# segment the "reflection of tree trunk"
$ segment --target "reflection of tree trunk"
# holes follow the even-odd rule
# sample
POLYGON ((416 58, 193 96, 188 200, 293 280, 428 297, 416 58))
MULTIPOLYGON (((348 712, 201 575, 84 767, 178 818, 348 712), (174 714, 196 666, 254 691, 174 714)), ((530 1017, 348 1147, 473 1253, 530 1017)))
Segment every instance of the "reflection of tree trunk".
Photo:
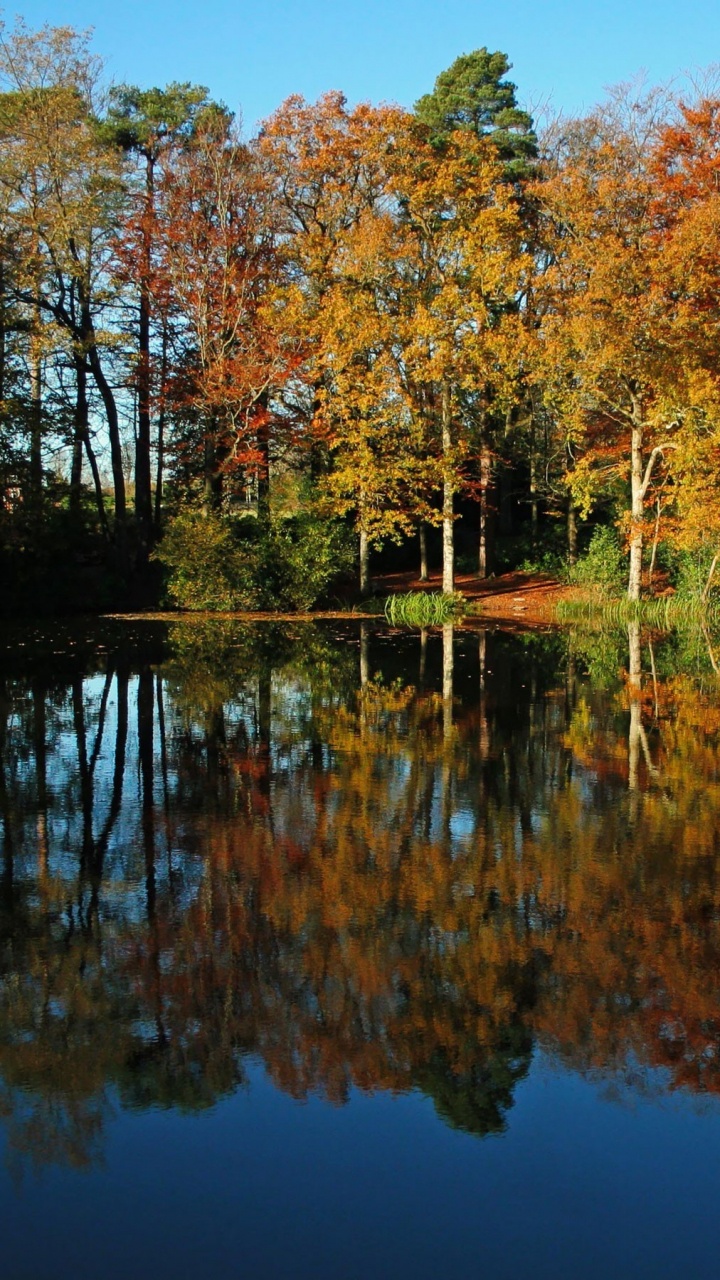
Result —
POLYGON ((449 848, 451 832, 452 804, 452 782, 453 776, 451 752, 451 746, 453 731, 453 674, 454 656, 453 651, 454 629, 452 625, 444 625, 443 630, 443 736, 445 749, 442 760, 442 798, 443 836, 449 848))
POLYGON ((480 694, 479 717, 479 751, 481 760, 486 761, 489 757, 489 731, 487 715, 486 696, 487 648, 487 632, 482 631, 479 638, 479 684, 480 694))
POLYGON ((419 676, 419 687, 422 692, 424 690, 426 671, 427 647, 427 628, 423 627, 420 632, 420 653, 419 676))
POLYGON ((361 689, 364 689, 369 680, 369 632, 367 622, 362 621, 360 625, 360 679, 361 689))
POLYGON ((454 590, 454 484, 452 450, 452 429, 450 391, 448 385, 444 384, 442 390, 442 443, 443 465, 442 523, 443 559, 442 589, 445 594, 452 594, 454 590))
POLYGON ((112 669, 109 669, 106 673, 98 716, 98 724, 96 732, 95 742, 89 764, 89 769, 92 775, 94 772, 98 757, 102 746, 109 694, 113 677, 112 669))
POLYGON ((44 682, 35 678, 32 683, 33 719, 33 740, 35 764, 37 799, 38 872, 40 881, 44 881, 47 877, 49 852, 48 845, 47 796, 47 756, 46 733, 46 688, 44 682))
POLYGON ((420 554, 420 581, 428 581, 427 533, 427 529, 424 521, 421 521, 418 527, 419 544, 420 554))
POLYGON ((443 726, 445 739, 452 735, 453 720, 453 680, 454 658, 453 650, 454 630, 452 624, 445 624, 443 628, 443 726))
POLYGON ((164 826, 167 861, 168 881, 172 885, 172 862, 170 828, 171 816, 169 793, 167 744, 162 675, 158 673, 156 677, 156 698, 160 753, 160 759, 163 799, 163 810, 164 826))
POLYGON ((146 902, 148 919, 152 920, 155 914, 156 888, 153 791, 154 787, 153 767, 154 763, 153 741, 154 733, 154 694, 152 670, 146 666, 141 669, 138 678, 137 717, 138 744, 141 782, 142 827, 146 880, 146 902))
POLYGON ((118 669, 116 676, 116 692, 117 696, 116 723, 112 790, 108 813, 104 826, 95 844, 93 855, 91 882, 91 910, 97 916, 99 895, 104 869, 104 861, 111 834, 121 809, 126 759, 126 749, 128 726, 128 675, 126 669, 118 669))
POLYGON ((10 799, 7 787, 5 768, 7 727, 9 709, 4 679, 0 683, 0 813, 3 825, 3 866, 0 884, 0 899, 7 913, 12 912, 14 896, 14 853, 10 799))
POLYGON ((261 666, 258 683, 258 734, 259 756, 263 766, 259 782, 261 793, 265 798, 267 803, 267 815, 270 820, 271 760, 272 711, 272 668, 268 665, 261 666))
POLYGON ((641 712, 641 646, 639 622, 629 622, 628 627, 629 657, 628 670, 628 687, 630 703, 630 720, 628 750, 628 786, 631 791, 636 791, 638 787, 638 772, 640 757, 642 729, 641 712))
POLYGON ((81 857, 81 877, 86 874, 93 857, 93 836, 92 832, 93 812, 93 788, 92 773, 88 765, 83 695, 83 681, 80 675, 73 680, 72 689, 73 720, 76 742, 80 781, 80 793, 83 829, 81 857))
POLYGON ((97 843, 94 870, 94 876, 98 883, 102 875, 104 855, 110 835, 121 809, 126 759, 126 749, 128 726, 128 674, 126 669, 118 669, 116 676, 117 707, 116 712, 116 734, 114 754, 113 779, 111 797, 107 820, 97 843))

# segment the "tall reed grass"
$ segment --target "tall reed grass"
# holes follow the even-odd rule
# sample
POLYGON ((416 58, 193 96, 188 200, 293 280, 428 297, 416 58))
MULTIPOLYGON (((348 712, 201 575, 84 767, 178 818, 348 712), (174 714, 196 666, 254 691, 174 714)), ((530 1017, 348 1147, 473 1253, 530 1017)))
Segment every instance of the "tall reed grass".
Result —
POLYGON ((384 608, 385 617, 390 624, 396 626, 422 627, 445 624, 462 615, 463 611, 463 599, 459 593, 451 594, 416 591, 391 596, 386 600, 384 608))
POLYGON ((622 599, 573 602, 573 601, 558 602, 557 615, 560 622, 596 622, 600 624, 621 625, 635 621, 661 629, 700 624, 720 619, 720 601, 670 596, 664 598, 636 601, 622 599))

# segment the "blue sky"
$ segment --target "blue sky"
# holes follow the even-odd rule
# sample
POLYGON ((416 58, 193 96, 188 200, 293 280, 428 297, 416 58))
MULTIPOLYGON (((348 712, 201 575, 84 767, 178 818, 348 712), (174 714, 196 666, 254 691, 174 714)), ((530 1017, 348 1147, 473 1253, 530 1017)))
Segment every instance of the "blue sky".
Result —
MULTIPOLYGON (((607 0, 603 5, 574 0, 516 0, 506 4, 479 0, 197 0, 184 7, 169 0, 54 0, 28 0, 17 8, 30 27, 65 24, 95 30, 94 48, 106 58, 111 78, 147 86, 180 79, 200 83, 242 115, 248 130, 293 91, 312 99, 328 89, 342 89, 350 100, 393 101, 408 106, 432 86, 436 75, 459 54, 484 45, 508 53, 521 100, 532 107, 550 98, 554 107, 575 113, 599 100, 604 87, 632 77, 643 68, 654 83, 720 61, 720 3, 716 0, 695 0, 685 8, 673 0, 607 0)), ((8 21, 16 10, 5 9, 8 21)))

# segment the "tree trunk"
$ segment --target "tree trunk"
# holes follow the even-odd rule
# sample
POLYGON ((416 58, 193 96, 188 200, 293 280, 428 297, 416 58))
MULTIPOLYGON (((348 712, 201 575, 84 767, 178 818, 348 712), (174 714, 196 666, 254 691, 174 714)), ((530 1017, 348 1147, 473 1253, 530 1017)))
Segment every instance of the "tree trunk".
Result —
POLYGON ((420 580, 424 582, 428 580, 427 536, 426 524, 422 520, 418 527, 420 555, 420 580))
POLYGON ((6 385, 6 337, 7 333, 6 312, 6 295, 4 262, 0 258, 0 405, 5 399, 6 385))
POLYGON ((135 497, 134 502, 138 536, 138 559, 141 565, 146 561, 152 540, 153 526, 151 464, 151 407, 150 340, 151 305, 150 289, 152 246, 151 224, 154 211, 154 161, 148 156, 146 162, 145 222, 142 232, 139 309, 138 360, 137 376, 138 416, 135 446, 135 497))
POLYGON ((30 471, 30 489, 31 501, 37 505, 41 499, 43 474, 42 465, 42 366, 40 350, 39 319, 35 316, 31 335, 29 355, 31 400, 30 471))
MULTIPOLYGON (((109 538, 109 529, 105 509, 101 478, 97 461, 90 437, 89 424, 89 408, 87 394, 87 369, 84 359, 75 354, 74 363, 76 378, 76 398, 74 432, 74 442, 85 449, 92 477, 99 520, 104 535, 109 538)), ((73 480, 71 484, 76 483, 78 488, 76 499, 79 505, 81 474, 81 469, 75 477, 76 460, 74 455, 73 460, 73 480)))
POLYGON ((367 532, 361 527, 359 535, 359 582, 361 595, 365 596, 369 594, 370 590, 370 550, 367 532))
POLYGON ((643 474, 643 458, 642 454, 643 436, 642 426, 634 421, 631 430, 631 525, 629 551, 629 571, 627 595, 629 600, 639 601, 641 596, 641 580, 642 570, 644 497, 643 474))
POLYGON ((159 536, 162 517, 164 450, 165 402, 167 371, 167 346, 168 342, 167 321, 164 316, 162 328, 162 345, 160 379, 160 406, 158 416, 157 439, 157 458, 154 515, 154 536, 159 536))
POLYGON ((572 497, 570 495, 568 499, 567 516, 567 549, 568 563, 571 567, 577 563, 577 538, 578 534, 577 523, 577 514, 572 497))
POLYGON ((442 530, 443 554, 442 591, 446 594, 452 594, 454 590, 454 478, 452 474, 452 429, 450 391, 445 383, 442 389, 442 434, 443 480, 442 530))
POLYGON ((127 511, 126 494, 118 413, 114 395, 102 369, 96 345, 93 341, 88 350, 88 359, 92 375, 103 402, 108 428, 113 481, 116 534, 120 542, 124 540, 127 511))
POLYGON ((534 432, 531 443, 529 484, 531 513, 531 535, 533 550, 537 548, 538 542, 539 520, 538 490, 537 483, 537 460, 535 448, 534 432))
POLYGON ((480 455, 480 485, 479 518, 478 573, 480 578, 486 578, 491 569, 490 529, 491 517, 489 499, 492 480, 492 464, 490 452, 487 444, 483 442, 480 455))

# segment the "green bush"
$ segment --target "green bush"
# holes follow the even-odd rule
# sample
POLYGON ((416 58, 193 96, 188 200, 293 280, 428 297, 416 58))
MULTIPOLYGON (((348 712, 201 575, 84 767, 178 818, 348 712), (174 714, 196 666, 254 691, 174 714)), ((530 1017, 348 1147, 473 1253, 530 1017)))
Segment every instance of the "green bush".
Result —
POLYGON ((260 596, 266 609, 307 610, 324 597, 331 587, 352 573, 355 559, 354 540, 349 530, 337 521, 324 520, 309 511, 293 517, 274 521, 259 542, 260 564, 260 596))
POLYGON ((609 596, 617 594, 623 590, 626 574, 626 558, 616 530, 610 526, 598 526, 594 531, 587 551, 567 573, 566 577, 568 582, 574 585, 598 588, 603 595, 609 596))
MULTIPOLYGON (((685 551, 677 553, 674 568, 674 578, 677 595, 684 600, 702 600, 707 587, 708 578, 714 554, 713 548, 704 548, 694 552, 685 551)), ((720 570, 716 568, 710 586, 708 595, 715 598, 720 590, 720 570)))
POLYGON ((311 512, 273 522, 264 529, 251 519, 191 510, 180 513, 168 526, 155 556, 166 567, 168 599, 182 608, 202 611, 299 610, 311 608, 353 565, 352 537, 336 522, 320 520, 311 512))

